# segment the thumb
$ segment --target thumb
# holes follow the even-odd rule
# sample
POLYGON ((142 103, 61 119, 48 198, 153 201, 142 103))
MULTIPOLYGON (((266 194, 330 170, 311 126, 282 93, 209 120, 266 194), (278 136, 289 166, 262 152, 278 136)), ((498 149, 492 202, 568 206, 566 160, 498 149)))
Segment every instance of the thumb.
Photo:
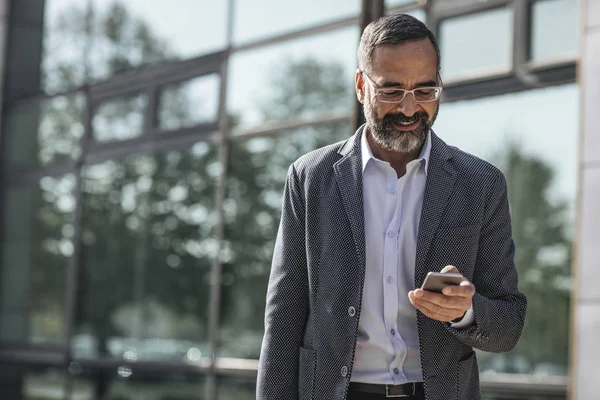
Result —
POLYGON ((457 267, 452 265, 447 265, 439 272, 444 273, 460 273, 457 267))

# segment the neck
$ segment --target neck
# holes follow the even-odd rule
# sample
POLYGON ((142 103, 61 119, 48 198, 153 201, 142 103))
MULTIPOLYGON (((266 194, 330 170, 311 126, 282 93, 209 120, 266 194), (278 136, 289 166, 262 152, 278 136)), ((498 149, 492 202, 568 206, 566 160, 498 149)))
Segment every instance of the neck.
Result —
POLYGON ((367 140, 373 156, 383 161, 388 162, 395 171, 396 171, 399 178, 403 176, 406 172, 406 165, 410 162, 418 158, 422 150, 422 146, 412 152, 400 152, 386 149, 377 143, 372 136, 370 128, 366 127, 367 140))

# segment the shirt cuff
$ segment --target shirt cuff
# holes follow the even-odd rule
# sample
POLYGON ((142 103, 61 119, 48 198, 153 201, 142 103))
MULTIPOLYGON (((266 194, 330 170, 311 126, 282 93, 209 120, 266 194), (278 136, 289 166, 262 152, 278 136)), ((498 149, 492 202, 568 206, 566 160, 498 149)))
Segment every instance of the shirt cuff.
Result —
POLYGON ((451 327, 455 329, 461 329, 466 328, 472 325, 474 321, 474 315, 473 306, 471 303, 471 306, 467 311, 461 320, 455 323, 451 323, 450 326, 451 327))

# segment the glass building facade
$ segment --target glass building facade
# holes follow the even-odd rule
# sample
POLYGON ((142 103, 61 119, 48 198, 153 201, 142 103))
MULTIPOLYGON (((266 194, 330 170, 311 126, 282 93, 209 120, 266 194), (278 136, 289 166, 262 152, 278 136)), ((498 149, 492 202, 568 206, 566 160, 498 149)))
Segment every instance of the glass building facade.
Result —
POLYGON ((528 318, 521 342, 508 354, 478 353, 485 399, 566 399, 569 364, 569 332, 572 264, 576 209, 580 108, 577 78, 580 3, 576 0, 362 0, 297 1, 261 0, 3 0, 0 9, 4 32, 0 206, 0 398, 22 400, 205 400, 253 399, 267 284, 287 168, 300 154, 349 137, 362 121, 354 90, 356 51, 362 27, 379 15, 404 11, 426 22, 439 38, 445 89, 435 130, 446 142, 497 164, 507 176, 521 289, 529 296, 528 318))

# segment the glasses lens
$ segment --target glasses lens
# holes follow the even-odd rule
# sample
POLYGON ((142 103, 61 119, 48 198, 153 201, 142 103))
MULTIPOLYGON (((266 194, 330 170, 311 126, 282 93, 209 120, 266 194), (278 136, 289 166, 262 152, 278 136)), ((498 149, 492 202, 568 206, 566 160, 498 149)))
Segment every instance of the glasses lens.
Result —
POLYGON ((405 92, 403 89, 381 89, 383 90, 379 90, 378 95, 381 101, 397 102, 399 102, 403 99, 405 92))
POLYGON ((431 101, 436 100, 439 96, 439 89, 435 88, 420 88, 416 90, 415 90, 414 94, 417 101, 431 101))

